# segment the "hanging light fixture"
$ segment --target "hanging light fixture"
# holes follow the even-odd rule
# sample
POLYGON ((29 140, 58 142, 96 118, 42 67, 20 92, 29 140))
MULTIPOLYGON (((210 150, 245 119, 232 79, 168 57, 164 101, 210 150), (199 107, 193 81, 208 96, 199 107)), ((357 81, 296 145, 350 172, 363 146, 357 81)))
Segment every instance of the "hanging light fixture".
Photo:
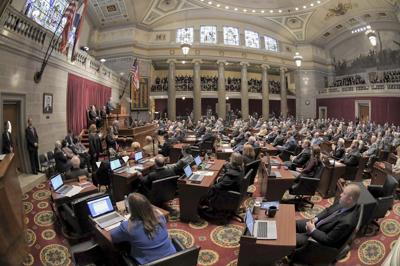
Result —
POLYGON ((182 43, 181 46, 182 52, 184 55, 188 55, 188 54, 190 50, 191 46, 188 42, 186 42, 186 41, 182 43))
POLYGON ((293 58, 295 61, 295 63, 297 67, 301 67, 303 59, 303 57, 298 53, 300 52, 296 52, 294 57, 293 58))
POLYGON ((370 29, 368 29, 365 33, 367 36, 372 46, 375 47, 377 44, 377 36, 374 30, 370 29))

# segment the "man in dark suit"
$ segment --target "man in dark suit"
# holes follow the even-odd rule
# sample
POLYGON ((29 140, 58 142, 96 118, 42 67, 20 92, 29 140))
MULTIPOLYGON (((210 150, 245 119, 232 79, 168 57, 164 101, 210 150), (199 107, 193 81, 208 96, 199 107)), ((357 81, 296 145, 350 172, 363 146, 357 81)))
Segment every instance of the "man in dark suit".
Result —
POLYGON ((357 140, 354 140, 346 153, 341 161, 343 163, 347 166, 358 166, 361 155, 358 149, 358 146, 359 144, 357 140))
POLYGON ((27 144, 29 155, 31 166, 32 173, 36 175, 38 173, 39 169, 38 148, 38 137, 36 129, 33 126, 32 122, 32 118, 28 118, 28 126, 25 131, 27 144))
POLYGON ((2 135, 2 153, 5 154, 12 153, 13 151, 13 143, 11 134, 9 131, 9 121, 6 121, 4 124, 4 131, 2 135))
MULTIPOLYGON (((323 211, 314 218, 309 220, 300 220, 296 221, 296 247, 299 248, 305 245, 310 237, 319 243, 323 245, 335 248, 341 247, 346 241, 355 227, 357 222, 358 214, 356 206, 360 193, 360 189, 358 185, 354 184, 350 184, 345 187, 338 202, 323 211)), ((296 249, 295 253, 300 251, 296 249)))
POLYGON ((167 177, 174 176, 175 174, 174 167, 165 165, 165 157, 162 155, 157 155, 155 158, 155 168, 145 176, 140 178, 141 181, 144 186, 144 191, 142 191, 146 194, 150 189, 151 191, 151 186, 153 181, 167 177))
POLYGON ((64 139, 67 143, 68 148, 69 147, 73 145, 74 143, 74 139, 75 137, 71 129, 69 129, 67 134, 64 139))
POLYGON ((83 176, 88 177, 89 175, 88 171, 85 169, 81 169, 80 166, 81 163, 79 157, 77 156, 73 156, 70 161, 71 163, 71 169, 65 173, 65 179, 69 180, 80 181, 77 179, 81 176, 83 176))
POLYGON ((296 170, 296 168, 304 168, 304 167, 310 158, 311 156, 310 141, 307 139, 305 139, 302 144, 302 146, 303 150, 296 156, 291 156, 291 161, 288 161, 284 163, 290 170, 296 170))

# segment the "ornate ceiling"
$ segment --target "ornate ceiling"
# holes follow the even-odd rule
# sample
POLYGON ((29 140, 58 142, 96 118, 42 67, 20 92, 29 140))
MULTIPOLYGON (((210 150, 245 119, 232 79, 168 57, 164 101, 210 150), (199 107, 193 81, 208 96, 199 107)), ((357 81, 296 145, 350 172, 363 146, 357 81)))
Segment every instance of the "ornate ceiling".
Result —
POLYGON ((139 26, 150 31, 167 28, 169 24, 173 25, 177 23, 194 19, 207 21, 207 19, 218 20, 229 20, 260 27, 280 35, 289 40, 297 43, 312 42, 323 46, 338 35, 358 27, 377 22, 399 23, 400 11, 400 0, 266 0, 156 0, 91 0, 89 12, 93 24, 98 28, 113 26, 121 26, 125 27, 131 25, 139 26))

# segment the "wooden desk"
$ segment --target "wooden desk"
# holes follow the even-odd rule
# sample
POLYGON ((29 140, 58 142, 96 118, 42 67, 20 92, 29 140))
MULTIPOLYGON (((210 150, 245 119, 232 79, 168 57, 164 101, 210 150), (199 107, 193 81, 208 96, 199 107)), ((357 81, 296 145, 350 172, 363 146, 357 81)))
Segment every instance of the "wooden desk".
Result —
MULTIPOLYGON (((52 187, 51 190, 51 197, 56 207, 61 205, 65 203, 69 203, 74 200, 78 198, 86 196, 98 192, 98 188, 91 183, 89 185, 83 186, 84 188, 77 194, 71 197, 68 197, 62 194, 55 192, 52 187)), ((80 183, 75 181, 66 181, 65 184, 77 186, 80 186, 80 183)))
POLYGON ((180 220, 186 222, 194 222, 200 219, 197 211, 201 198, 206 195, 218 176, 225 162, 224 160, 218 160, 214 160, 213 166, 206 170, 215 172, 212 176, 205 176, 200 184, 196 184, 189 181, 185 179, 178 179, 178 190, 180 198, 179 202, 180 206, 180 220))
MULTIPOLYGON (((117 173, 113 172, 111 180, 112 192, 114 200, 117 201, 123 200, 125 195, 126 195, 133 191, 134 187, 133 186, 133 182, 138 179, 139 174, 138 170, 137 172, 132 174, 127 172, 117 173)), ((142 175, 146 175, 153 168, 155 164, 154 161, 150 159, 150 160, 143 164, 143 169, 141 172, 142 175)), ((132 167, 136 165, 134 163, 130 163, 130 167, 132 167)))
POLYGON ((264 144, 265 145, 261 146, 261 150, 259 151, 266 153, 267 153, 271 156, 274 156, 278 154, 278 149, 272 145, 268 143, 264 143, 264 144))
POLYGON ((243 235, 240 240, 240 246, 238 260, 238 265, 243 266, 274 265, 274 262, 282 258, 287 255, 289 255, 296 245, 296 229, 295 210, 294 205, 280 204, 279 209, 274 218, 267 218, 264 213, 265 210, 260 209, 259 213, 254 217, 257 219, 272 219, 276 220, 277 228, 277 240, 260 240, 248 235, 243 235))
MULTIPOLYGON (((95 240, 102 249, 104 253, 108 260, 108 264, 106 265, 114 265, 118 266, 121 265, 125 265, 122 263, 122 259, 118 250, 114 245, 112 242, 110 231, 107 231, 98 226, 92 219, 89 219, 90 223, 93 227, 93 231, 94 237, 95 240)), ((155 208, 162 213, 162 214, 166 219, 168 222, 169 216, 169 212, 163 209, 153 206, 155 208)), ((118 201, 117 204, 121 204, 118 201)))
POLYGON ((317 190, 322 196, 323 198, 327 198, 335 196, 336 190, 336 186, 338 179, 340 179, 345 174, 346 166, 338 161, 334 161, 334 165, 328 165, 324 163, 324 168, 317 190))
POLYGON ((217 159, 229 161, 230 157, 233 152, 232 148, 230 144, 225 144, 222 146, 217 147, 216 152, 216 157, 217 159), (230 151, 226 151, 226 149, 231 149, 230 151))
MULTIPOLYGON (((268 165, 266 156, 264 156, 261 161, 261 178, 262 176, 261 185, 261 196, 265 196, 268 201, 277 201, 281 200, 285 192, 293 185, 295 178, 292 173, 288 170, 281 167, 272 169, 273 172, 279 172, 281 175, 281 177, 273 178, 269 178, 267 170, 268 165)), ((278 157, 272 156, 271 159, 280 163, 283 161, 278 157)))
POLYGON ((154 137, 158 128, 158 124, 145 124, 147 125, 131 128, 120 128, 118 134, 119 137, 132 137, 134 142, 135 141, 140 143, 142 147, 146 144, 145 140, 146 136, 152 136, 154 137))

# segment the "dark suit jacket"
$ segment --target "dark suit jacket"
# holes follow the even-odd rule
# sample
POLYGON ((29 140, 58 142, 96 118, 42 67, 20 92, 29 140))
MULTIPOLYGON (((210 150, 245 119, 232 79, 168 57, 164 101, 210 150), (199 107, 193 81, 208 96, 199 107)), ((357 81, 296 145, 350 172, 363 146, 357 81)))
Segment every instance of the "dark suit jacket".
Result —
MULTIPOLYGON (((332 247, 338 248, 342 246, 346 241, 356 225, 357 224, 358 214, 356 206, 336 216, 330 220, 324 223, 319 226, 316 222, 317 228, 311 233, 311 237, 321 244, 332 247)), ((342 207, 338 204, 334 204, 317 215, 319 222, 334 212, 342 207)))
POLYGON ((254 161, 256 160, 254 159, 256 158, 252 157, 246 155, 243 155, 243 164, 246 165, 254 161))
POLYGON ((156 180, 172 176, 176 175, 175 174, 174 168, 169 166, 165 166, 161 167, 157 167, 145 176, 142 179, 142 181, 148 190, 150 190, 153 181, 156 180))
POLYGON ((308 176, 313 177, 315 174, 315 172, 320 163, 320 162, 317 158, 313 157, 311 158, 310 158, 301 172, 301 175, 306 176, 308 176))
POLYGON ((347 166, 358 166, 361 155, 358 150, 354 151, 351 151, 345 154, 342 161, 347 166))
POLYGON ((3 132, 2 137, 2 151, 4 154, 11 153, 11 148, 13 147, 13 143, 11 134, 7 131, 8 132, 3 132))
POLYGON ((34 143, 38 143, 38 137, 36 129, 33 127, 32 126, 33 131, 28 127, 27 126, 25 133, 26 131, 26 137, 28 149, 30 151, 34 151, 38 149, 38 147, 35 147, 34 143))
POLYGON ((306 163, 307 163, 311 156, 311 150, 309 148, 305 148, 301 153, 297 155, 295 159, 293 161, 293 165, 294 163, 295 167, 304 167, 306 163))
POLYGON ((169 156, 170 152, 171 149, 173 144, 173 140, 169 139, 164 142, 164 143, 161 147, 160 154, 161 154, 165 156, 169 156))
POLYGON ((55 161, 56 169, 59 173, 62 173, 68 170, 69 166, 67 157, 64 155, 63 151, 59 149, 55 149, 54 152, 54 157, 55 161))
POLYGON ((233 191, 240 192, 243 176, 244 178, 244 170, 240 168, 235 168, 230 165, 231 164, 226 164, 224 167, 224 172, 223 176, 219 178, 218 182, 212 187, 217 190, 229 191, 233 191))
POLYGON ((89 153, 93 158, 93 156, 95 157, 99 156, 97 155, 102 152, 102 147, 101 142, 99 136, 95 133, 90 133, 89 136, 89 153))
POLYGON ((106 139, 107 148, 114 148, 112 149, 116 150, 116 147, 117 143, 115 139, 114 140, 113 135, 109 134, 107 134, 106 139))
POLYGON ((177 163, 176 163, 173 165, 175 174, 178 175, 184 174, 183 173, 183 169, 186 165, 190 165, 193 161, 194 160, 192 155, 188 155, 188 156, 180 158, 177 163))
POLYGON ((338 160, 342 159, 345 153, 345 149, 344 147, 340 147, 340 148, 337 146, 336 146, 334 151, 332 151, 332 156, 333 158, 338 160))
POLYGON ((75 179, 73 180, 78 181, 78 177, 80 176, 84 176, 88 177, 88 171, 86 169, 76 168, 71 168, 65 175, 65 179, 68 180, 75 179))

